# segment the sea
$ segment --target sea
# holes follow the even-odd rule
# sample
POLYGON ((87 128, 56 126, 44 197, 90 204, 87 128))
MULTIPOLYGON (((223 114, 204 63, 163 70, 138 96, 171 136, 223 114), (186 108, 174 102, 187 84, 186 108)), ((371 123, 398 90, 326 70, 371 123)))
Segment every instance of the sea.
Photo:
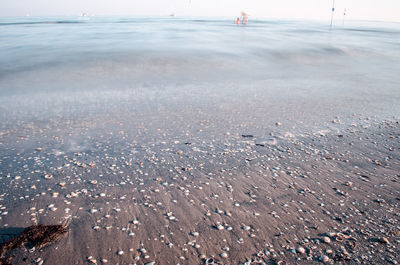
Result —
POLYGON ((230 111, 241 110, 249 115, 256 112, 269 117, 293 117, 302 112, 304 121, 320 113, 326 113, 330 116, 363 113, 392 117, 400 115, 400 23, 368 21, 338 21, 332 27, 328 21, 284 20, 251 18, 246 25, 234 23, 233 19, 168 17, 150 18, 124 17, 18 17, 0 19, 0 102, 2 123, 13 123, 17 120, 42 119, 49 117, 64 117, 115 112, 156 113, 162 110, 174 113, 178 111, 185 112, 189 108, 199 111, 230 111))

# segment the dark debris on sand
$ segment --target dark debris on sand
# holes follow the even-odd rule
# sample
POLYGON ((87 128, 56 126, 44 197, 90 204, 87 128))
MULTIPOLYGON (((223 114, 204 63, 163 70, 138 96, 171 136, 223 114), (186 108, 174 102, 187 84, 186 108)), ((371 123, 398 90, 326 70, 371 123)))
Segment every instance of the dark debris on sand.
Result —
POLYGON ((18 236, 3 243, 0 248, 1 250, 0 265, 6 265, 11 264, 11 258, 6 257, 8 252, 14 249, 22 247, 26 247, 30 249, 34 248, 39 249, 57 240, 64 234, 67 232, 67 228, 62 225, 44 225, 40 224, 28 227, 18 236))

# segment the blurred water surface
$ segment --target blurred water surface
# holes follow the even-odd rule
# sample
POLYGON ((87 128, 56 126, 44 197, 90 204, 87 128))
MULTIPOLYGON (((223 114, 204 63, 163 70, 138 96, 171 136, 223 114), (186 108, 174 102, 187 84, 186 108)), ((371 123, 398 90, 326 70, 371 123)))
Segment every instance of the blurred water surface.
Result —
MULTIPOLYGON (((104 105, 114 97, 116 101, 127 100, 151 108, 158 104, 172 105, 178 102, 210 102, 215 105, 230 97, 232 103, 250 100, 263 100, 272 104, 279 104, 276 98, 301 97, 305 99, 331 96, 335 101, 335 95, 342 94, 350 97, 363 97, 372 102, 378 95, 385 96, 379 104, 392 106, 399 96, 400 50, 400 24, 379 22, 346 22, 346 25, 332 28, 322 22, 273 20, 250 20, 248 25, 236 25, 230 19, 155 18, 96 17, 43 17, 39 18, 0 18, 0 98, 5 120, 12 113, 17 113, 20 108, 29 109, 30 104, 38 109, 37 96, 43 104, 57 102, 61 104, 86 103, 94 102, 99 105, 104 105)), ((391 114, 396 114, 399 109, 394 109, 391 114)), ((31 108, 27 113, 36 111, 31 108)))

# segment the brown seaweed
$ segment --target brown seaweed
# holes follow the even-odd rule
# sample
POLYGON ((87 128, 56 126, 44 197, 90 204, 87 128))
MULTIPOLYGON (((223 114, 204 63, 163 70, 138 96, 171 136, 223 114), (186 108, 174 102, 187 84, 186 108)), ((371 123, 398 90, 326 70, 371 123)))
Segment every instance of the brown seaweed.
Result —
POLYGON ((63 234, 67 232, 67 228, 62 225, 45 225, 39 224, 28 227, 22 231, 20 235, 5 242, 1 244, 0 249, 0 265, 5 265, 12 264, 10 258, 6 258, 6 254, 10 251, 17 248, 24 247, 31 249, 39 249, 50 244, 55 241, 59 239, 63 234))

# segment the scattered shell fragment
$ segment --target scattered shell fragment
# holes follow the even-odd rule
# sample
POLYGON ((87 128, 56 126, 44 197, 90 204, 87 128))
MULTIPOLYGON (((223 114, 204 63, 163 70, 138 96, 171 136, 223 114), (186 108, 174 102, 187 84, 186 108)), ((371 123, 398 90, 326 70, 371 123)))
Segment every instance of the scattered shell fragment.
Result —
POLYGON ((303 254, 305 253, 305 249, 302 247, 298 247, 296 250, 298 253, 303 254))
POLYGON ((228 254, 225 252, 224 252, 219 255, 223 258, 228 258, 228 254))
POLYGON ((390 243, 388 239, 385 237, 381 237, 379 240, 381 243, 388 244, 390 243))
POLYGON ((331 243, 331 239, 327 236, 326 236, 324 237, 323 238, 323 242, 328 244, 331 243))
POLYGON ((217 230, 223 230, 224 228, 224 226, 220 224, 219 224, 215 226, 217 230))
POLYGON ((190 233, 192 234, 191 235, 196 237, 199 236, 199 233, 195 231, 194 231, 190 233))
POLYGON ((242 229, 246 231, 248 231, 252 228, 249 226, 245 226, 247 225, 243 226, 242 225, 242 229))
POLYGON ((324 255, 323 255, 319 257, 319 260, 324 263, 328 263, 330 260, 328 256, 324 255))
POLYGON ((93 264, 97 264, 97 260, 95 259, 91 256, 90 256, 87 258, 90 263, 93 264))

